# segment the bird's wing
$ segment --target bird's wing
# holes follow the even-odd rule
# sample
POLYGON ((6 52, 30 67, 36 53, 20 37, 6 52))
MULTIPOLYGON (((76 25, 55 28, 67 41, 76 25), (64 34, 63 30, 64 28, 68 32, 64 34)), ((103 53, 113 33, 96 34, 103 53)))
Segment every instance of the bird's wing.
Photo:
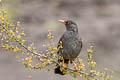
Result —
POLYGON ((58 43, 57 49, 58 48, 59 49, 57 53, 59 53, 60 49, 60 45, 62 48, 63 44, 63 40, 64 42, 69 38, 69 34, 70 35, 74 32, 69 31, 68 33, 68 31, 64 33, 60 39, 58 43))
POLYGON ((82 39, 78 36, 80 35, 75 36, 77 37, 78 41, 81 46, 81 50, 83 46, 82 39))
POLYGON ((80 46, 81 44, 81 48, 82 50, 83 44, 82 39, 79 37, 78 39, 80 46))
POLYGON ((83 46, 83 41, 82 43, 81 39, 79 39, 79 43, 81 44, 81 50, 83 46))

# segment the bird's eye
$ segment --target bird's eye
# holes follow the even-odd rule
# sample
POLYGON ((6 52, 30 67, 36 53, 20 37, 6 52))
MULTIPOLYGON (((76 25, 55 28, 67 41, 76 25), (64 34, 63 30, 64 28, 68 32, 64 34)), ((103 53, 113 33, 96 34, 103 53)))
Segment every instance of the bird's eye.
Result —
POLYGON ((67 24, 71 24, 70 20, 69 22, 68 20, 67 24))

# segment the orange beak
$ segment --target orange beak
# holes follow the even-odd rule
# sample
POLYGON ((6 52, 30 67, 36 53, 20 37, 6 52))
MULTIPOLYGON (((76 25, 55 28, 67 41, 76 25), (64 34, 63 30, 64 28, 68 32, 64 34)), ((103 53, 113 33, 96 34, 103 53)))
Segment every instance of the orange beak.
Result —
POLYGON ((64 24, 66 24, 65 20, 57 20, 60 22, 64 24))

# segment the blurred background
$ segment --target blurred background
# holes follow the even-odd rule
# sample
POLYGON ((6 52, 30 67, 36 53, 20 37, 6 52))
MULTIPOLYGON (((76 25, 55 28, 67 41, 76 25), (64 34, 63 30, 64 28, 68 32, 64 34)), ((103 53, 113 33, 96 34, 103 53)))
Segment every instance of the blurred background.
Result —
MULTIPOLYGON (((28 40, 28 43, 34 42, 36 47, 38 51, 42 50, 43 46, 42 45, 48 42, 47 38, 47 34, 48 30, 52 30, 54 37, 54 41, 57 42, 63 33, 64 33, 65 29, 64 25, 58 22, 59 19, 71 20, 75 21, 78 25, 79 29, 79 35, 81 36, 83 43, 83 48, 81 53, 79 57, 83 59, 85 59, 86 48, 87 48, 89 43, 93 43, 95 50, 93 56, 94 54, 94 59, 97 63, 98 69, 102 69, 106 67, 112 69, 114 72, 113 79, 111 80, 120 80, 120 0, 3 0, 4 4, 3 5, 5 9, 9 13, 8 17, 11 22, 20 21, 21 25, 24 29, 27 36, 24 38, 28 40)), ((56 75, 52 72, 48 72, 48 71, 44 69, 45 70, 30 71, 23 66, 22 64, 18 63, 17 59, 15 58, 16 56, 15 54, 6 52, 0 52, 0 80, 52 80, 73 80, 75 79, 69 76, 62 76, 56 75), (29 75, 32 75, 32 78, 28 78, 29 75)))

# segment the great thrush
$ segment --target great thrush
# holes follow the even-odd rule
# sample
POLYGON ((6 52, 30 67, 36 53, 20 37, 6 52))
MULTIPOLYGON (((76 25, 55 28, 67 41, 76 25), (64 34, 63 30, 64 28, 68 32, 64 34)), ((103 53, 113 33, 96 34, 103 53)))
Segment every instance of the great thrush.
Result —
MULTIPOLYGON (((66 30, 60 39, 58 43, 58 47, 61 45, 59 45, 61 41, 62 45, 61 43, 62 47, 61 49, 60 47, 57 53, 59 55, 63 57, 63 59, 58 59, 58 63, 62 62, 66 64, 67 66, 69 62, 69 60, 71 64, 72 62, 75 67, 77 65, 74 63, 74 59, 78 56, 82 48, 82 42, 79 36, 78 32, 78 28, 76 23, 70 20, 64 21, 66 20, 59 20, 59 22, 63 23, 65 25, 66 29, 66 30)), ((64 75, 64 74, 60 69, 60 65, 57 65, 57 69, 56 67, 54 72, 57 74, 64 75)), ((77 69, 77 68, 78 67, 74 68, 77 69)))

